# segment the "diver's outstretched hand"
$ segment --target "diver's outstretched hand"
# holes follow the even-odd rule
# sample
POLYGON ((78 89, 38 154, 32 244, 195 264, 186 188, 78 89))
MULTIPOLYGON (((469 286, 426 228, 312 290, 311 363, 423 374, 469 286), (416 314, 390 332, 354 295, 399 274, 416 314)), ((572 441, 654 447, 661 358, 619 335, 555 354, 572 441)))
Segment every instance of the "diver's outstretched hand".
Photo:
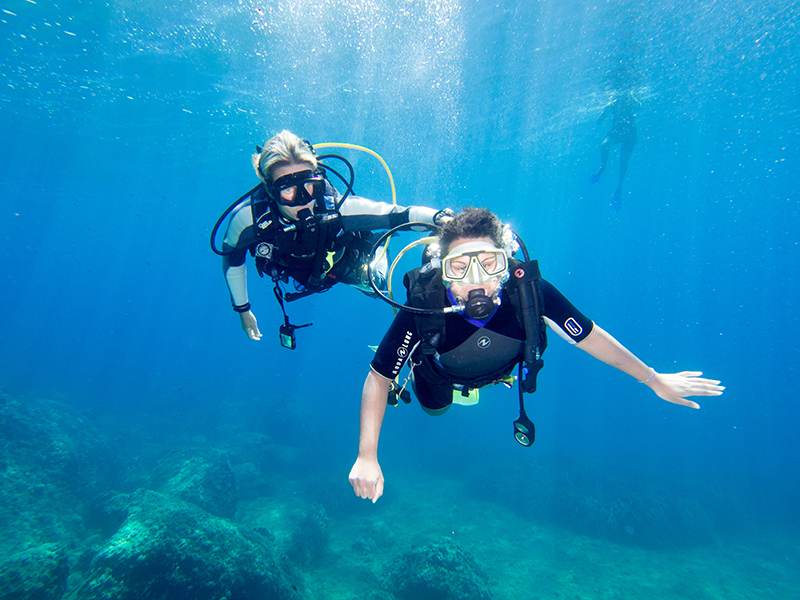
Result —
POLYGON ((258 341, 261 339, 262 335, 258 328, 256 318, 252 312, 249 310, 245 312, 239 313, 242 328, 251 340, 258 341))
POLYGON ((363 459, 359 457, 352 468, 349 476, 349 480, 353 488, 356 495, 362 498, 369 499, 374 503, 382 496, 384 487, 384 480, 381 469, 376 459, 363 459))
POLYGON ((701 408, 697 403, 686 399, 687 396, 718 396, 722 394, 725 387, 720 385, 721 381, 701 378, 702 372, 687 371, 671 374, 663 374, 654 371, 653 378, 646 383, 659 397, 669 402, 697 409, 701 408))

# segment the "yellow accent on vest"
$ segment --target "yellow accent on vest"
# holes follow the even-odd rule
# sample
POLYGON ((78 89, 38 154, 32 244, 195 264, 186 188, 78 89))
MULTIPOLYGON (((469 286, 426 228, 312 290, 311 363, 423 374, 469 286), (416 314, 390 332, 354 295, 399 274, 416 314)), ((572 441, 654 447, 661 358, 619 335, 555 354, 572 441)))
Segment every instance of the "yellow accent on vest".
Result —
POLYGON ((453 404, 458 404, 466 406, 474 405, 479 403, 479 389, 470 389, 468 398, 463 396, 460 390, 453 390, 453 404))
POLYGON ((326 273, 333 267, 334 263, 334 258, 336 253, 333 251, 328 251, 325 261, 324 272, 326 273))

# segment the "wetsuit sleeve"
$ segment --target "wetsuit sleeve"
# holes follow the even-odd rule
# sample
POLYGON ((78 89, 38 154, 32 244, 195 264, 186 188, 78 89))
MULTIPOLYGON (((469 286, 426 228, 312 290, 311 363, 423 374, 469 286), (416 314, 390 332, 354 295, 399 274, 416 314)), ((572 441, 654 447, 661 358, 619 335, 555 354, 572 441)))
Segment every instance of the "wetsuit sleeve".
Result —
POLYGON ((380 375, 388 379, 394 379, 398 374, 418 343, 419 339, 414 317, 409 311, 400 310, 391 325, 381 342, 371 363, 372 369, 380 375))
POLYGON ((404 207, 383 202, 379 202, 356 196, 349 196, 339 208, 343 228, 347 231, 361 231, 386 230, 410 222, 421 222, 432 224, 435 216, 439 211, 431 208, 419 206, 404 207))
POLYGON ((223 256, 223 272, 230 295, 232 304, 236 306, 244 306, 248 301, 246 269, 245 261, 248 247, 239 245, 247 236, 242 233, 252 226, 252 215, 249 204, 246 204, 231 217, 223 243, 223 251, 230 253, 223 256))
POLYGON ((550 283, 542 278, 541 285, 544 301, 544 319, 547 325, 560 336, 572 344, 577 344, 587 337, 591 332, 594 326, 593 322, 579 311, 569 300, 550 283))

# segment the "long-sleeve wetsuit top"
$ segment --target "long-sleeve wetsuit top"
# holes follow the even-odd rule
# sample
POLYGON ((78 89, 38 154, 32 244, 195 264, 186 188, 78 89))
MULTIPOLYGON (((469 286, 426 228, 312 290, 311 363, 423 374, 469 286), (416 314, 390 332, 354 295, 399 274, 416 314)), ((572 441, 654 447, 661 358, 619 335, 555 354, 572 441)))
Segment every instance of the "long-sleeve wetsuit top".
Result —
MULTIPOLYGON (((388 379, 394 379, 398 374, 420 340, 414 316, 411 312, 400 310, 380 344, 371 365, 375 372, 388 379)), ((547 281, 542 278, 541 285, 544 304, 544 320, 549 327, 569 342, 575 344, 586 338, 592 332, 593 322, 572 305, 569 300, 547 281)), ((481 329, 460 314, 451 313, 445 316, 445 339, 437 348, 437 355, 447 355, 463 345, 481 329)), ((525 341, 525 334, 519 323, 508 294, 502 294, 502 304, 483 328, 513 340, 525 341)), ((481 371, 482 365, 491 363, 481 359, 477 353, 473 364, 463 366, 477 380, 490 373, 481 371)), ((485 351, 492 352, 493 348, 490 344, 485 351)), ((449 373, 463 378, 463 374, 449 373)), ((522 344, 518 358, 522 357, 522 344)), ((447 368, 438 365, 447 373, 447 368)))
MULTIPOLYGON (((340 231, 339 235, 355 232, 368 232, 374 230, 387 230, 407 222, 422 222, 431 224, 438 210, 419 206, 404 207, 383 202, 379 202, 356 196, 348 196, 338 208, 340 231)), ((254 230, 251 199, 245 202, 231 215, 223 244, 223 250, 230 253, 223 256, 223 270, 233 306, 242 306, 248 302, 246 269, 245 261, 248 250, 256 246, 259 241, 254 230)), ((275 260, 272 264, 276 265, 280 276, 294 278, 304 284, 303 277, 308 274, 275 260)), ((307 246, 308 257, 316 251, 316 244, 303 244, 303 232, 298 232, 292 240, 285 240, 293 246, 291 251, 296 254, 302 254, 302 247, 307 246)), ((325 197, 326 204, 330 210, 339 202, 340 195, 329 183, 325 197)), ((282 226, 290 225, 289 222, 276 215, 282 226)))

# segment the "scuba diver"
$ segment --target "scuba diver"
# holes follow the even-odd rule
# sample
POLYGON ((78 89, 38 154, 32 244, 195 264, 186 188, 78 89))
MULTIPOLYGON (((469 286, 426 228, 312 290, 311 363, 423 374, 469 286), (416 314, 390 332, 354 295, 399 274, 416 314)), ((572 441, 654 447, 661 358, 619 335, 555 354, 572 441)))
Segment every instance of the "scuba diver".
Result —
POLYGON ((404 281, 408 290, 407 304, 391 303, 401 308, 379 345, 364 384, 361 401, 358 457, 348 477, 356 495, 376 502, 383 493, 384 480, 377 456, 378 441, 387 405, 398 395, 406 402, 411 402, 404 385, 399 394, 397 378, 405 362, 410 361, 410 381, 422 409, 430 415, 443 415, 454 403, 467 404, 475 389, 499 382, 511 386, 513 372, 516 366, 521 415, 514 423, 514 438, 525 447, 533 444, 536 430, 524 410, 523 392, 535 392, 537 372, 542 368, 547 326, 568 342, 640 381, 666 401, 694 408, 700 407, 686 396, 718 396, 724 391, 719 381, 701 378, 701 372, 660 373, 648 366, 577 309, 553 285, 541 278, 537 261, 529 260, 523 242, 502 224, 496 215, 484 208, 467 208, 438 228, 439 258, 406 274, 404 281), (519 246, 523 249, 525 262, 511 258, 519 246))
MULTIPOLYGON (((280 328, 281 345, 295 349, 295 330, 309 325, 293 325, 289 321, 284 304, 311 294, 325 292, 337 283, 343 282, 373 296, 366 281, 368 257, 373 246, 373 229, 388 229, 410 221, 435 224, 453 212, 417 206, 405 208, 352 195, 353 169, 343 157, 332 154, 318 157, 312 145, 285 129, 273 137, 252 156, 252 164, 261 183, 240 198, 220 217, 211 235, 211 246, 215 253, 222 255, 223 271, 234 311, 239 314, 242 328, 251 340, 259 340, 262 336, 248 298, 245 257, 250 251, 260 276, 268 276, 274 283, 274 292, 284 316, 284 324, 280 328), (321 163, 324 158, 335 158, 344 162, 351 172, 349 182, 329 165, 321 163), (327 179, 327 172, 335 173, 348 187, 342 196, 327 179), (215 239, 219 226, 230 215, 221 251, 216 248, 215 239), (295 292, 286 292, 282 286, 294 280, 295 292)), ((386 255, 385 251, 373 267, 380 278, 385 273, 386 255)))
POLYGON ((638 132, 635 117, 636 110, 641 108, 641 104, 630 91, 616 92, 613 100, 605 108, 597 121, 598 125, 602 123, 610 112, 612 116, 612 127, 601 144, 601 166, 590 178, 592 183, 599 184, 600 177, 606 169, 611 147, 621 143, 618 185, 612 197, 612 208, 616 211, 620 211, 622 187, 628 168, 629 161, 638 139, 638 132))

